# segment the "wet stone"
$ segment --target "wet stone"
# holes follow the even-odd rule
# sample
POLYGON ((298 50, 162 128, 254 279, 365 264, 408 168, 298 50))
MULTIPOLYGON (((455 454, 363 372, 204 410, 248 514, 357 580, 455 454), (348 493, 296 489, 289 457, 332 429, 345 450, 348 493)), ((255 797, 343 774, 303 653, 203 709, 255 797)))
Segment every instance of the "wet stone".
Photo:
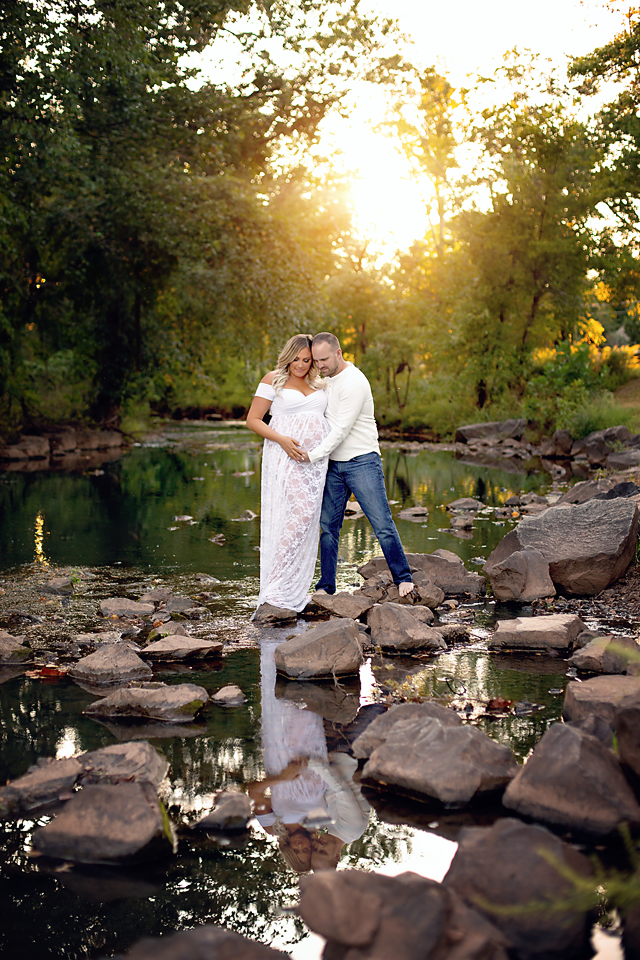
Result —
POLYGON ((359 759, 364 759, 370 757, 371 753, 383 744, 395 724, 403 720, 421 718, 435 718, 445 725, 452 726, 461 726, 462 720, 455 712, 434 702, 416 703, 397 704, 391 707, 384 713, 373 720, 364 731, 353 743, 354 756, 359 759))
POLYGON ((318 625, 278 646, 275 651, 276 670, 293 679, 308 679, 356 674, 363 660, 363 655, 359 628, 352 619, 335 619, 318 625))
POLYGON ((31 649, 24 645, 25 636, 14 636, 4 631, 0 631, 0 664, 6 664, 11 665, 24 663, 33 659, 33 653, 31 649))
POLYGON ((118 690, 86 707, 84 713, 89 716, 125 720, 138 718, 176 723, 189 723, 209 699, 209 695, 203 687, 193 684, 142 683, 138 685, 118 690))
POLYGON ((312 602, 322 608, 339 617, 349 618, 356 620, 362 617, 373 605, 374 601, 366 596, 349 594, 348 592, 344 591, 332 595, 315 593, 312 596, 312 602))
POLYGON ((177 635, 160 639, 149 644, 144 649, 144 656, 154 660, 169 660, 202 659, 211 657, 221 653, 224 645, 220 642, 215 642, 177 635))
POLYGON ((443 650, 447 647, 440 634, 435 630, 419 620, 403 606, 395 603, 378 604, 372 609, 368 619, 373 643, 385 650, 397 652, 412 650, 425 650, 434 651, 443 650))
POLYGON ((551 614, 546 616, 516 618, 512 620, 504 620, 499 622, 490 643, 490 649, 568 650, 572 647, 575 640, 586 626, 578 616, 571 614, 551 614))
POLYGON ((291 610, 274 606, 268 602, 260 605, 256 611, 253 620, 258 625, 265 625, 291 622, 297 620, 298 615, 296 611, 291 610))
POLYGON ((246 703, 246 698, 239 686, 233 684, 220 688, 211 698, 212 702, 224 706, 238 706, 246 703))
POLYGON ((100 612, 103 617, 135 617, 148 615, 153 613, 155 608, 153 603, 142 603, 125 598, 108 598, 101 601, 99 606, 100 612))
POLYGON ((72 678, 93 685, 103 685, 125 683, 130 681, 148 678, 152 677, 152 669, 125 643, 121 642, 115 644, 109 643, 105 644, 94 653, 84 658, 70 668, 69 674, 72 678))

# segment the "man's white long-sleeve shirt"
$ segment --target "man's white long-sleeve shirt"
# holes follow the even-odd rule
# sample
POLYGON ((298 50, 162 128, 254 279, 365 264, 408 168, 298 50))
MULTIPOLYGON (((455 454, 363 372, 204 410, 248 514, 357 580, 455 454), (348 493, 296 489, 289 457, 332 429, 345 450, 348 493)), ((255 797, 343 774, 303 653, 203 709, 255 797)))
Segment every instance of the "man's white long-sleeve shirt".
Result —
POLYGON ((328 399, 326 417, 331 430, 322 443, 308 454, 311 463, 329 455, 331 460, 346 461, 364 454, 374 452, 380 453, 377 427, 374 415, 374 405, 370 385, 364 374, 350 362, 343 371, 328 379, 326 388, 328 399))

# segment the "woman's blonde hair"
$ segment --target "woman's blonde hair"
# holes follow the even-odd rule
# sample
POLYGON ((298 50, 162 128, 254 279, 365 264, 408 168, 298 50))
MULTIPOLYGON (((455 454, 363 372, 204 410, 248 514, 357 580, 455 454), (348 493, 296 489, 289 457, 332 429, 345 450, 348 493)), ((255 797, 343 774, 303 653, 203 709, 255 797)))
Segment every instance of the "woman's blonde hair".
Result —
MULTIPOLYGON (((289 366, 303 348, 311 349, 313 339, 311 335, 305 334, 297 334, 289 339, 282 350, 278 358, 275 374, 272 383, 275 392, 279 395, 282 388, 289 378, 289 366)), ((323 389, 325 385, 313 361, 305 378, 306 382, 314 389, 323 389)))

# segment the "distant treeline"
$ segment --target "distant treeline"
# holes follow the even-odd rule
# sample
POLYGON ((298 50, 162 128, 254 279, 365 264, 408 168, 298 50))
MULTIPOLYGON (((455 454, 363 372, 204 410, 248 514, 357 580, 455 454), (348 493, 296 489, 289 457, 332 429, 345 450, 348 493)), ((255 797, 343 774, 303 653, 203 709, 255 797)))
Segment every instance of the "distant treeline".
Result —
POLYGON ((237 416, 248 406, 255 381, 273 364, 279 346, 292 332, 332 329, 373 381, 380 420, 445 436, 462 420, 525 414, 543 432, 562 425, 579 434, 619 418, 608 393, 636 373, 635 345, 640 339, 638 238, 640 186, 640 91, 632 79, 640 49, 640 21, 630 20, 609 45, 571 63, 568 81, 544 74, 533 58, 509 58, 494 79, 505 104, 481 109, 486 80, 459 92, 433 69, 417 70, 394 52, 395 25, 360 15, 357 0, 300 0, 265 4, 252 0, 95 0, 16 0, 3 10, 0 107, 0 433, 7 439, 47 423, 80 420, 136 427, 151 413, 212 411, 237 416), (362 83, 387 84, 398 102, 385 125, 430 191, 428 235, 381 267, 375 245, 358 239, 351 221, 347 181, 312 156, 313 143, 321 120, 362 83), (229 60, 229 83, 201 83, 185 56, 211 45, 229 60), (617 101, 584 120, 586 99, 604 79, 618 81, 617 101), (284 67, 270 59, 277 41, 284 67))

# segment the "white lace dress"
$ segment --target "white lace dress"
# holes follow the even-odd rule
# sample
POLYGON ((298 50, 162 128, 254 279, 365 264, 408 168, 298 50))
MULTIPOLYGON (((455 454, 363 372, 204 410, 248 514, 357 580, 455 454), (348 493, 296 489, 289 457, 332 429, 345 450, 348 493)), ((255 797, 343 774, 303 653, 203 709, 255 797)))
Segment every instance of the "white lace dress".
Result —
MULTIPOLYGON (((290 458, 275 441, 265 439, 262 460, 261 489, 260 588, 258 604, 266 603, 300 612, 309 600, 309 589, 314 573, 318 549, 320 512, 328 462, 328 457, 312 463, 298 463, 290 458)), ((278 433, 295 438, 304 450, 311 450, 322 441, 330 429, 324 415, 327 403, 326 391, 318 390, 306 397, 298 390, 283 388, 279 397, 271 386, 260 383, 255 395, 272 401, 270 427, 278 433)))

